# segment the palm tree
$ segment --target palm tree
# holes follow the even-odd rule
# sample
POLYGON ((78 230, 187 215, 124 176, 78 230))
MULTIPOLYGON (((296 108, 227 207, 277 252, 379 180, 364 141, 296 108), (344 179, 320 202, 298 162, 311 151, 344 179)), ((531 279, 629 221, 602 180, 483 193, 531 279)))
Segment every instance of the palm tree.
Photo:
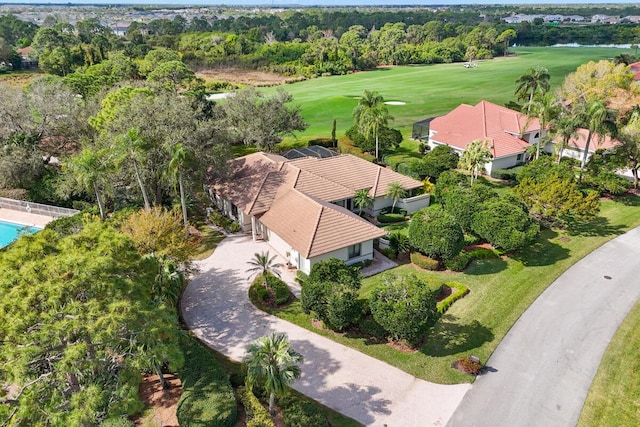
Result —
POLYGON ((142 152, 148 148, 148 144, 139 134, 139 129, 131 128, 117 141, 118 145, 116 148, 119 156, 119 163, 128 158, 132 162, 137 181, 141 191, 145 209, 150 210, 150 205, 145 186, 143 182, 138 162, 138 158, 142 152))
POLYGON ((353 117, 358 131, 367 138, 375 137, 375 141, 376 153, 375 152, 376 161, 379 160, 379 133, 381 128, 385 127, 392 118, 389 113, 384 103, 384 98, 378 92, 365 90, 356 107, 353 112, 353 117))
POLYGON ((517 86, 515 94, 519 100, 528 100, 527 114, 529 114, 533 99, 536 94, 545 94, 549 89, 550 85, 549 81, 550 77, 547 67, 537 66, 531 68, 523 75, 519 77, 516 81, 517 86))
POLYGON ((616 148, 616 153, 621 155, 625 158, 627 166, 632 172, 634 184, 634 188, 638 189, 638 170, 640 167, 640 114, 636 111, 626 125, 621 128, 619 133, 618 138, 622 144, 616 148))
POLYGON ((369 195, 369 189, 361 189, 356 191, 353 201, 354 205, 359 208, 359 214, 361 217, 363 209, 370 207, 374 201, 369 195))
POLYGON ((106 182, 105 176, 107 168, 105 161, 106 155, 103 151, 90 148, 86 148, 77 154, 71 157, 65 165, 65 169, 69 172, 73 180, 86 191, 93 191, 96 198, 102 221, 106 217, 101 188, 106 182))
POLYGON ((580 168, 579 178, 579 182, 582 181, 584 169, 586 164, 591 141, 594 134, 598 134, 598 138, 602 138, 607 128, 610 112, 602 101, 596 100, 587 105, 583 115, 584 122, 587 126, 588 132, 580 168))
POLYGON ((539 119, 540 125, 540 136, 537 144, 536 145, 536 154, 535 158, 538 159, 540 155, 540 148, 543 142, 546 142, 546 138, 543 135, 552 119, 558 115, 558 108, 559 104, 557 99, 552 93, 544 93, 537 97, 534 97, 531 104, 527 107, 531 114, 539 119))
POLYGON ((170 150, 171 152, 171 159, 168 166, 168 171, 174 181, 178 184, 181 202, 182 212, 185 231, 188 234, 186 199, 184 190, 183 179, 183 170, 188 160, 188 153, 181 142, 172 146, 170 150))
POLYGON ((270 257, 269 251, 260 253, 254 253, 254 258, 247 263, 253 266, 245 271, 252 274, 250 277, 255 273, 264 275, 270 272, 280 276, 278 269, 282 267, 282 263, 275 263, 277 255, 270 257))
POLYGON ((291 384, 302 375, 299 364, 303 362, 303 357, 293 349, 288 341, 286 334, 273 332, 269 335, 258 339, 249 346, 244 362, 247 373, 247 382, 250 387, 257 381, 264 381, 264 388, 269 394, 269 412, 273 415, 276 394, 282 393, 287 385, 291 384))
POLYGON ((557 154, 558 156, 557 163, 560 164, 564 150, 572 138, 578 138, 579 134, 577 130, 579 127, 578 119, 567 112, 569 111, 565 111, 559 115, 551 122, 552 134, 561 138, 561 142, 557 146, 557 154))
POLYGON ((400 198, 404 198, 406 195, 406 191, 398 181, 395 181, 388 184, 386 196, 393 200, 392 208, 391 212, 393 213, 395 209, 395 205, 400 198))
POLYGON ((474 179, 476 179, 480 173, 481 169, 483 169, 485 164, 489 162, 492 158, 491 149, 487 140, 475 140, 469 144, 468 144, 460 159, 459 167, 468 171, 471 173, 471 185, 473 185, 474 179))

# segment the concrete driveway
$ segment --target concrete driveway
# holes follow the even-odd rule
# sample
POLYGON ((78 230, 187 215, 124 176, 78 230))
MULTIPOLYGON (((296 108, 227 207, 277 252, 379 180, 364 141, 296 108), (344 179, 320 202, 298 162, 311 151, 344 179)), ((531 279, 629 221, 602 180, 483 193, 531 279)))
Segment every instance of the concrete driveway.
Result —
POLYGON ((539 297, 514 325, 487 362, 493 370, 478 378, 449 423, 450 426, 470 427, 525 426, 563 427, 576 425, 586 397, 604 352, 616 330, 640 297, 640 227, 605 244, 567 270, 539 297))
POLYGON ((259 311, 249 302, 247 294, 249 285, 246 270, 254 253, 273 249, 263 242, 254 242, 246 236, 232 236, 224 239, 211 257, 198 263, 200 271, 189 284, 183 295, 181 306, 183 316, 189 328, 209 346, 239 362, 245 355, 247 346, 254 340, 275 331, 287 333, 294 348, 304 356, 301 379, 294 384, 295 389, 333 409, 367 425, 396 427, 441 426, 446 424, 471 385, 439 385, 420 380, 394 367, 287 322, 259 311))

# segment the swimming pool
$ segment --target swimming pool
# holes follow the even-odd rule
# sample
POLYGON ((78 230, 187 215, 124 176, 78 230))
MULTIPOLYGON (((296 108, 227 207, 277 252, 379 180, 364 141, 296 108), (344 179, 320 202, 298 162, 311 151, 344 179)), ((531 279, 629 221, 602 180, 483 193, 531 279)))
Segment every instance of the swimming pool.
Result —
POLYGON ((4 247, 16 240, 18 236, 22 233, 34 233, 40 229, 32 227, 0 221, 0 248, 4 247))

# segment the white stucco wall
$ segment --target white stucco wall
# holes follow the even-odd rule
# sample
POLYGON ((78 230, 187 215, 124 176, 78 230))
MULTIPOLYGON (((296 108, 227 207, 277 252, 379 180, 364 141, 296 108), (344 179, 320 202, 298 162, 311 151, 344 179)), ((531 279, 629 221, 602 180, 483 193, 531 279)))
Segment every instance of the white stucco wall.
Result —
POLYGON ((505 169, 513 167, 524 163, 524 159, 525 153, 521 153, 521 158, 519 161, 517 155, 501 157, 502 158, 493 159, 493 161, 485 165, 485 169, 489 175, 493 169, 505 169))
POLYGON ((406 209, 407 213, 410 214, 425 207, 429 206, 430 202, 430 194, 424 194, 422 195, 416 196, 408 198, 400 199, 397 204, 398 208, 406 209))

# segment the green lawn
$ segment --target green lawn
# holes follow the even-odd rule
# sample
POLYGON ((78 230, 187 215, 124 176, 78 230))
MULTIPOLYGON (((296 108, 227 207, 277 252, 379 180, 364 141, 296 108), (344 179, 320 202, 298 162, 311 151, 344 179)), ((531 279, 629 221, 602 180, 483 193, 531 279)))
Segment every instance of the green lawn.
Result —
POLYGON ((640 359, 637 352, 640 347, 640 303, 634 307, 615 334, 604 355, 586 401, 577 427, 636 427, 640 418, 640 383, 638 374, 640 370, 640 359))
MULTIPOLYGON (((529 68, 538 65, 546 66, 550 70, 552 87, 561 83, 565 75, 573 71, 581 64, 592 60, 609 59, 619 54, 633 51, 610 48, 561 48, 539 47, 511 49, 517 56, 479 62, 478 68, 467 69, 460 63, 417 66, 399 66, 341 76, 322 77, 288 85, 283 88, 293 95, 295 104, 300 105, 303 117, 309 124, 309 128, 298 136, 301 144, 318 137, 329 137, 333 120, 337 119, 337 135, 341 135, 353 124, 352 113, 360 95, 365 89, 379 91, 387 101, 402 101, 407 105, 389 105, 388 109, 395 120, 391 125, 401 129, 405 137, 410 137, 412 123, 423 118, 446 113, 462 103, 474 104, 483 99, 501 104, 514 98, 515 80, 529 68)), ((287 146, 295 145, 296 141, 291 137, 285 141, 287 146)), ((413 143, 407 143, 406 148, 414 151, 413 143)), ((273 92, 277 88, 267 88, 264 92, 273 92)))
MULTIPOLYGON (((449 310, 433 327, 421 349, 411 354, 398 352, 385 344, 326 331, 318 331, 311 327, 310 317, 304 314, 297 302, 280 312, 279 316, 400 368, 411 374, 423 379, 440 383, 469 382, 473 379, 450 368, 450 364, 457 356, 473 353, 485 362, 516 320, 529 306, 560 274, 577 261, 608 240, 640 224, 638 209, 640 198, 630 197, 618 202, 603 201, 601 216, 589 224, 574 224, 569 229, 561 231, 545 230, 535 244, 518 255, 508 259, 477 260, 463 273, 419 272, 409 265, 403 265, 389 271, 390 275, 413 273, 427 277, 436 277, 444 281, 457 281, 471 288, 470 294, 453 305, 449 310)), ((365 298, 382 278, 378 275, 364 280, 361 295, 365 298)))

